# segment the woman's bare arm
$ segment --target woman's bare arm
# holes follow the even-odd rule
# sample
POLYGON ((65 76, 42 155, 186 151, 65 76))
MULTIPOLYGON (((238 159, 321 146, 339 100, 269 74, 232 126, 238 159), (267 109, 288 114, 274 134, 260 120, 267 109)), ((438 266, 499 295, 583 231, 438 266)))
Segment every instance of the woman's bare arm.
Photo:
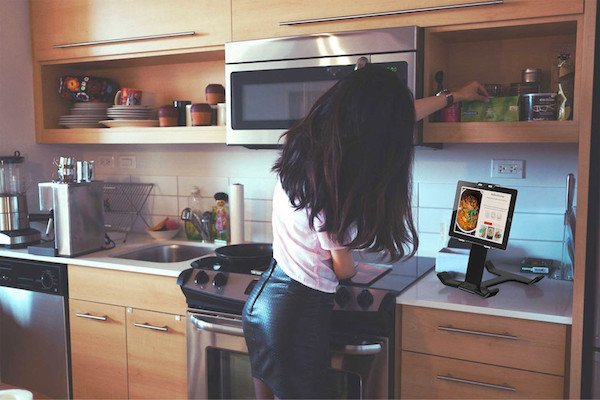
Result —
POLYGON ((342 280, 347 279, 352 277, 356 274, 356 270, 354 262, 352 255, 352 251, 347 249, 342 249, 338 250, 331 250, 332 259, 334 272, 338 279, 342 280))

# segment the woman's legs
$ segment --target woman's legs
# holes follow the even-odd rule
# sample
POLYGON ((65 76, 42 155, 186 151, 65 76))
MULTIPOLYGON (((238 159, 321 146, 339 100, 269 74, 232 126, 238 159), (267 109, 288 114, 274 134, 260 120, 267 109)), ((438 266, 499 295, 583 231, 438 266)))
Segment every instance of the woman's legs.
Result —
POLYGON ((256 398, 258 400, 269 400, 274 399, 273 393, 270 389, 264 382, 259 379, 255 378, 253 378, 254 389, 256 398))

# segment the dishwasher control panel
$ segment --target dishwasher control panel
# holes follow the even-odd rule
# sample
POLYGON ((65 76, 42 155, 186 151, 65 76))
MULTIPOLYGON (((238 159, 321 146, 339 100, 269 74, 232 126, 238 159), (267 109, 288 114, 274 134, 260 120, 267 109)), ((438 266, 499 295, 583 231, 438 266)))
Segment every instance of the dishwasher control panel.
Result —
POLYGON ((66 265, 62 264, 55 264, 36 261, 0 258, 0 286, 9 287, 44 293, 67 296, 67 274, 66 265))

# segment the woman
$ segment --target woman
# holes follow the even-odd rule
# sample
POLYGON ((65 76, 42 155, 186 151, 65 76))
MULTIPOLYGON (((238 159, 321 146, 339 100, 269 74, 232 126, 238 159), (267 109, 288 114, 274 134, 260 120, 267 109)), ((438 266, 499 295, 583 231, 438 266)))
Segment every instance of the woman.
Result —
MULTIPOLYGON (((273 168, 279 177, 273 196, 273 261, 248 298, 243 312, 244 332, 249 352, 257 398, 328 398, 326 375, 329 357, 329 329, 335 290, 339 280, 350 278, 356 273, 351 250, 360 249, 387 253, 392 261, 415 254, 419 242, 410 209, 411 168, 413 157, 413 129, 415 121, 446 106, 449 101, 446 96, 436 96, 414 101, 411 92, 394 73, 376 66, 367 65, 339 81, 316 102, 304 120, 285 133, 286 141, 281 154, 273 168)), ((452 94, 454 101, 487 99, 487 93, 480 84, 474 82, 452 94)))

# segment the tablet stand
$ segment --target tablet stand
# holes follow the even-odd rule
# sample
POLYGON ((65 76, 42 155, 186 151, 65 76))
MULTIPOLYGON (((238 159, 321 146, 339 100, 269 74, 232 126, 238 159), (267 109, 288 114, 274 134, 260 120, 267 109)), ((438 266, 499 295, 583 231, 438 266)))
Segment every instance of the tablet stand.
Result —
POLYGON ((486 261, 487 253, 487 248, 478 244, 472 244, 470 252, 465 280, 461 281, 455 280, 449 272, 441 272, 437 274, 438 277, 443 284, 448 286, 455 287, 468 292, 479 295, 485 298, 493 296, 497 294, 499 290, 498 288, 488 289, 489 287, 510 281, 513 281, 529 285, 537 282, 544 277, 541 275, 529 279, 520 275, 505 271, 495 268, 491 261, 486 261), (483 272, 484 266, 491 273, 498 276, 494 278, 482 282, 483 272))

